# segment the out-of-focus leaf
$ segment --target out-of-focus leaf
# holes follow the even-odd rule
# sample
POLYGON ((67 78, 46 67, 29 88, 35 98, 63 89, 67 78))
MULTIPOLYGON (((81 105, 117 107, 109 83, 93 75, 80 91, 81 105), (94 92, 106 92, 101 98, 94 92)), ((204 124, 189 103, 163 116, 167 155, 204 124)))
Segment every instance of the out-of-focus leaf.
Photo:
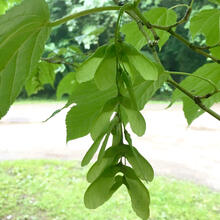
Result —
POLYGON ((196 35, 200 34, 203 34, 206 38, 206 44, 209 45, 214 45, 220 42, 220 10, 218 9, 210 9, 208 10, 204 10, 200 12, 194 16, 192 18, 190 21, 190 31, 192 35, 193 39, 196 35))
POLYGON ((54 85, 55 77, 57 70, 60 66, 59 64, 54 64, 42 61, 42 62, 39 63, 36 71, 34 75, 26 82, 25 87, 26 90, 28 95, 34 94, 38 92, 40 90, 44 88, 43 86, 47 84, 51 85, 53 87, 54 85))
POLYGON ((220 0, 208 0, 211 2, 216 4, 220 4, 220 0))
POLYGON ((219 59, 220 59, 220 46, 210 49, 211 52, 213 56, 219 59))
POLYGON ((60 100, 64 94, 68 94, 69 95, 71 94, 74 87, 74 84, 76 84, 75 77, 75 73, 73 72, 68 73, 64 78, 63 76, 63 78, 60 82, 57 88, 57 90, 56 95, 58 100, 60 100))

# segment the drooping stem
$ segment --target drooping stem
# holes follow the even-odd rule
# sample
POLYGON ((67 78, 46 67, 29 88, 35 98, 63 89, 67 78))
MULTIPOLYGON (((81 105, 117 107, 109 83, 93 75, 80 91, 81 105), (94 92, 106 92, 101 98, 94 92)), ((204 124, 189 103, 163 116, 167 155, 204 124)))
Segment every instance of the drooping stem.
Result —
POLYGON ((200 97, 195 96, 188 91, 182 87, 177 83, 174 81, 170 79, 169 79, 166 81, 178 89, 186 95, 196 103, 194 104, 196 104, 202 109, 206 112, 208 113, 215 118, 220 121, 220 115, 215 112, 209 108, 205 106, 202 102, 200 97))
POLYGON ((85 16, 90 14, 99 12, 120 10, 122 8, 119 6, 108 6, 104 7, 94 8, 86 10, 69 15, 55 21, 49 23, 49 26, 52 27, 58 26, 67 22, 74 19, 85 16))

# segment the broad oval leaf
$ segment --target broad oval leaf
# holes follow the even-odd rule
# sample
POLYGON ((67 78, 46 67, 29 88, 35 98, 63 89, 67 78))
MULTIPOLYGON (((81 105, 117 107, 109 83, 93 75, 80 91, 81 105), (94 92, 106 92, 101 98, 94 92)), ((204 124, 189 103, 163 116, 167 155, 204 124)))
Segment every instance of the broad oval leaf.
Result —
POLYGON ((87 60, 83 62, 77 70, 76 73, 76 80, 80 83, 88 81, 94 78, 95 73, 98 67, 103 59, 104 56, 106 51, 107 45, 106 45, 99 47, 94 54, 90 56, 87 60))
POLYGON ((103 171, 101 175, 92 183, 91 184, 86 191, 84 197, 84 202, 86 207, 90 209, 94 209, 100 206, 109 199, 112 195, 118 188, 121 184, 118 185, 115 179, 115 177, 116 173, 120 171, 120 168, 117 166, 112 166, 103 171), (115 188, 115 184, 117 185, 115 188))
POLYGON ((144 117, 142 115, 139 111, 127 108, 123 106, 121 106, 121 107, 126 114, 131 127, 132 131, 139 136, 145 135, 144 134, 146 129, 146 125, 144 117))
POLYGON ((125 167, 124 165, 123 170, 124 175, 125 173, 125 184, 126 186, 131 199, 132 207, 133 209, 136 213, 141 219, 146 220, 149 218, 150 210, 149 212, 150 198, 149 193, 147 189, 144 185, 138 178, 130 167, 125 167))
POLYGON ((115 51, 115 47, 114 45, 110 45, 107 49, 104 58, 97 69, 95 75, 95 79, 94 77, 97 87, 101 90, 105 90, 115 85, 116 79, 116 60, 115 51))
POLYGON ((0 79, 0 118, 6 114, 10 106, 16 98, 27 80, 35 70, 39 59, 43 51, 45 43, 48 38, 51 29, 48 24, 49 22, 49 10, 47 5, 44 0, 24 0, 20 5, 16 6, 10 10, 4 15, 0 17, 0 79))
POLYGON ((220 37, 220 10, 218 9, 210 9, 208 10, 204 10, 200 12, 194 16, 192 18, 190 21, 190 31, 192 35, 193 39, 196 35, 200 34, 203 34, 206 38, 206 44, 209 45, 214 45, 218 43, 219 43, 220 37))

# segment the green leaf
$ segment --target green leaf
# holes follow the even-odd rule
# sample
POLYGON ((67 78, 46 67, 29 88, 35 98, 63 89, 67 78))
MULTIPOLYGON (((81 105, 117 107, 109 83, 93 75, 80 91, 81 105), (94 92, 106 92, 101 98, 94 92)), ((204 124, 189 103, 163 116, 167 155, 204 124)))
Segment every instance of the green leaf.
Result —
POLYGON ((94 78, 95 72, 96 72, 98 67, 103 59, 104 56, 106 51, 107 45, 106 45, 99 47, 94 54, 90 57, 84 62, 81 65, 77 70, 76 73, 76 78, 79 83, 85 82, 90 80, 94 78))
POLYGON ((196 35, 200 34, 203 34, 206 38, 206 44, 209 45, 214 45, 218 43, 219 43, 220 37, 220 10, 218 9, 210 9, 208 10, 204 10, 200 12, 194 16, 192 18, 190 21, 190 31, 192 35, 193 39, 196 35))
POLYGON ((0 17, 0 92, 0 118, 6 114, 10 106, 15 100, 28 78, 30 78, 37 66, 39 60, 44 48, 44 45, 50 33, 50 28, 47 24, 49 23, 49 10, 47 5, 44 0, 25 0, 18 6, 16 6, 10 10, 4 15, 0 17))
MULTIPOLYGON (((144 15, 150 23, 161 26, 168 26, 174 24, 175 24, 177 17, 176 13, 172 10, 166 9, 168 8, 166 8, 160 7, 151 9, 144 13, 144 15)), ((121 30, 126 36, 126 42, 127 42, 133 45, 136 49, 140 49, 145 45, 148 43, 143 35, 140 31, 138 27, 135 23, 136 22, 132 22, 124 25, 123 26, 121 30)), ((170 34, 164 31, 160 30, 156 30, 157 35, 160 37, 158 44, 160 48, 161 49, 168 39, 170 35, 170 34)), ((145 29, 148 34, 150 40, 154 40, 151 32, 146 28, 145 29)))
POLYGON ((113 87, 108 90, 107 90, 104 92, 99 90, 96 86, 94 82, 94 80, 91 81, 79 84, 77 83, 73 85, 73 88, 71 96, 69 98, 68 102, 71 103, 84 104, 91 105, 95 105, 101 103, 105 103, 112 98, 113 98, 117 96, 117 91, 116 87, 113 87))
MULTIPOLYGON (((194 120, 201 115, 204 111, 200 109, 200 107, 193 102, 190 98, 176 89, 173 94, 172 99, 172 103, 173 103, 177 100, 182 99, 183 101, 183 108, 185 116, 189 125, 191 124, 193 120, 194 120)), ((188 76, 185 80, 183 80, 179 85, 192 93, 197 96, 203 96, 213 92, 214 90, 213 86, 206 82, 206 81, 193 77, 188 76)), ((192 74, 196 75, 201 76, 215 82, 216 85, 219 90, 220 88, 220 65, 215 63, 210 63, 212 64, 206 64, 201 67, 192 74)), ((203 100, 203 104, 208 107, 210 107, 215 103, 219 102, 220 100, 220 93, 218 93, 208 98, 203 100)))
MULTIPOLYGON (((136 70, 145 80, 157 80, 158 76, 158 70, 156 66, 151 60, 146 57, 132 46, 127 44, 122 44, 122 48, 121 57, 126 56, 129 62, 130 63, 131 63, 136 70)), ((128 72, 130 71, 128 70, 127 70, 128 72)))
POLYGON ((104 135, 100 135, 94 142, 87 152, 83 159, 81 163, 81 166, 86 166, 90 162, 97 150, 102 140, 104 135))
POLYGON ((101 148, 98 155, 98 160, 102 160, 102 159, 104 155, 107 144, 110 136, 110 132, 109 131, 106 135, 101 147, 101 148))
POLYGON ((113 137, 111 138, 113 138, 112 141, 112 146, 116 146, 121 143, 122 137, 122 132, 121 125, 119 124, 117 125, 113 128, 112 133, 111 131, 113 137))
POLYGON ((64 94, 68 94, 69 95, 71 94, 75 84, 76 84, 75 77, 75 72, 71 72, 69 73, 64 77, 63 78, 58 85, 56 95, 58 100, 60 100, 64 94))
POLYGON ((108 90, 104 93, 96 88, 94 81, 90 81, 84 83, 78 84, 74 84, 73 87, 72 94, 69 98, 68 103, 76 103, 77 105, 73 107, 67 114, 66 120, 67 134, 67 141, 69 141, 87 135, 90 131, 92 126, 95 122, 98 116, 101 112, 106 101, 116 96, 117 92, 116 88, 112 88, 108 90))
POLYGON ((5 9, 6 11, 8 7, 7 1, 3 1, 5 0, 1 1, 0 2, 0 14, 4 14, 5 13, 5 9))
POLYGON ((117 145, 119 146, 113 146, 109 148, 106 150, 102 159, 103 160, 97 160, 89 170, 87 174, 87 180, 88 182, 92 182, 107 168, 111 166, 116 164, 121 156, 125 154, 125 150, 128 148, 126 148, 122 145, 117 145))
POLYGON ((90 169, 87 174, 87 179, 89 182, 93 182, 106 168, 116 164, 118 161, 120 157, 125 156, 137 175, 138 176, 142 179, 150 182, 152 181, 154 176, 154 172, 152 167, 149 163, 137 150, 137 149, 128 145, 124 145, 118 144, 120 145, 110 147, 106 150, 102 160, 100 160, 96 161, 90 169), (135 152, 136 156, 134 154, 135 152))
POLYGON ((60 68, 60 65, 56 64, 49 63, 47 62, 41 61, 39 64, 39 79, 42 84, 51 84, 49 85, 53 86, 55 78, 56 71, 59 66, 60 68))
POLYGON ((113 113, 113 111, 109 111, 111 112, 102 112, 98 117, 95 122, 90 131, 92 139, 94 140, 104 132, 106 132, 110 124, 110 118, 113 113))
POLYGON ((149 193, 147 189, 144 185, 138 178, 130 167, 125 167, 124 165, 123 170, 124 175, 125 173, 125 184, 126 186, 131 199, 132 207, 133 209, 136 213, 141 219, 146 220, 149 218, 149 213, 150 213, 149 209, 150 201, 149 193))
POLYGON ((95 79, 94 77, 97 87, 101 90, 105 90, 115 85, 116 81, 116 60, 115 51, 115 47, 114 45, 110 45, 107 49, 104 58, 97 69, 95 75, 95 79))
POLYGON ((216 4, 220 4, 220 0, 208 0, 211 2, 216 4))
POLYGON ((136 110, 130 109, 123 106, 121 106, 121 107, 126 114, 128 118, 128 120, 130 124, 132 131, 139 136, 145 135, 144 134, 146 129, 146 125, 145 120, 141 113, 136 110))
POLYGON ((82 105, 77 105, 71 108, 71 109, 67 114, 66 118, 67 136, 67 141, 73 140, 78 138, 81 137, 86 136, 89 132, 91 127, 95 121, 97 117, 100 113, 102 109, 102 105, 94 106, 96 105, 89 106, 86 104, 82 105))
POLYGON ((151 182, 153 180, 154 176, 154 171, 152 167, 148 161, 141 155, 135 147, 133 147, 127 146, 131 149, 126 153, 126 157, 134 170, 137 176, 144 180, 151 182))
POLYGON ((213 56, 219 59, 220 59, 220 46, 210 49, 211 52, 213 56))
POLYGON ((86 207, 90 209, 94 209, 98 207, 108 200, 112 195, 118 188, 120 184, 118 185, 115 178, 116 173, 119 172, 119 167, 115 166, 111 167, 110 167, 103 171, 101 175, 92 183, 91 184, 86 191, 84 197, 84 202, 86 207), (117 185, 115 188, 115 184, 117 185))
POLYGON ((149 101, 158 89, 162 86, 164 82, 168 79, 169 75, 164 73, 165 72, 159 72, 158 79, 159 80, 153 81, 142 81, 134 86, 134 91, 136 100, 138 107, 139 110, 142 110, 147 102, 149 101))
MULTIPOLYGON (((153 24, 161 26, 168 26, 176 23, 177 17, 177 15, 175 11, 166 8, 160 7, 156 8, 154 8, 146 12, 145 16, 151 24, 153 24)), ((158 44, 161 50, 162 47, 166 42, 169 38, 170 34, 165 31, 160 30, 156 30, 157 35, 160 37, 158 44)), ((153 37, 151 32, 149 32, 151 37, 151 40, 153 40, 153 37)))
POLYGON ((126 36, 125 38, 126 42, 132 45, 137 49, 139 50, 145 45, 148 43, 144 36, 143 35, 140 31, 138 25, 134 22, 129 22, 131 23, 124 24, 121 29, 121 30, 126 36))
POLYGON ((40 90, 44 88, 43 86, 47 84, 51 85, 53 88, 54 86, 55 77, 57 70, 61 65, 57 64, 54 64, 43 61, 42 61, 40 62, 39 63, 37 69, 34 75, 28 80, 27 81, 25 85, 25 88, 29 96, 32 94, 36 93, 40 90))

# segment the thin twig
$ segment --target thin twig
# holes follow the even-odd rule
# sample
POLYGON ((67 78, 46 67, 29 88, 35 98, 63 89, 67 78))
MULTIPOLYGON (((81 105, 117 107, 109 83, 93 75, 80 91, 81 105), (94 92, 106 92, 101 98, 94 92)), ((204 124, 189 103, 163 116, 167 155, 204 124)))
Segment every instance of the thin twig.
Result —
POLYGON ((76 66, 72 63, 66 61, 59 58, 59 60, 56 59, 55 61, 54 57, 51 58, 41 58, 41 60, 52 64, 63 64, 75 67, 76 66))
POLYGON ((105 6, 107 7, 94 8, 79 12, 75 13, 70 15, 57 20, 49 23, 48 25, 51 27, 57 26, 65 23, 68 21, 84 16, 94 13, 106 11, 116 10, 120 10, 121 7, 119 6, 105 6))

